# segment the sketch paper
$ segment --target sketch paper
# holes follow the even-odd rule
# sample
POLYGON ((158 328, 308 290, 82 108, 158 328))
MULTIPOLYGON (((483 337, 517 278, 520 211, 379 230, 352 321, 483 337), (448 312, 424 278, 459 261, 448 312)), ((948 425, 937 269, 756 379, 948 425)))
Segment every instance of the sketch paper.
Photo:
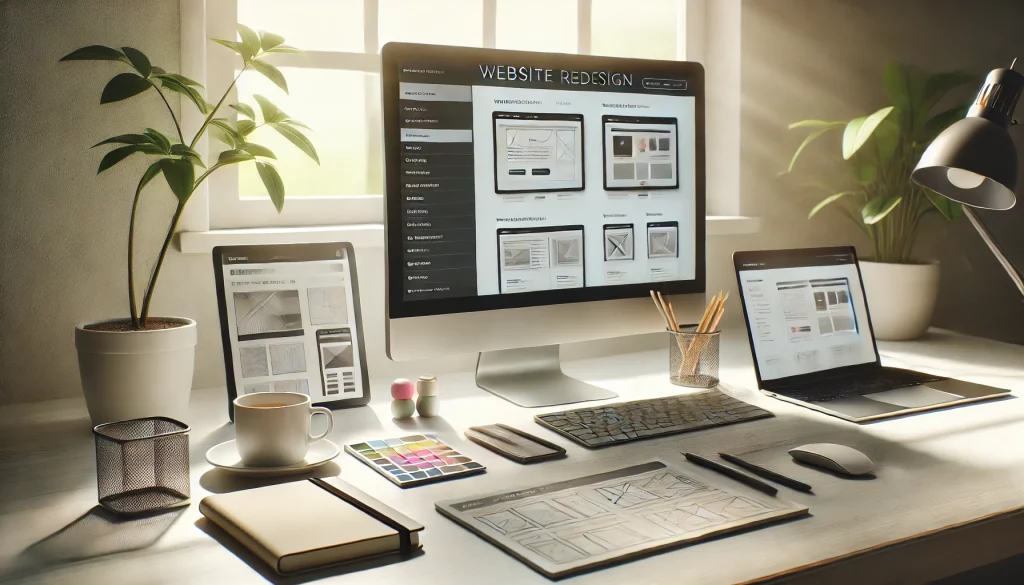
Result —
POLYGON ((642 555, 765 523, 806 514, 807 507, 764 495, 745 487, 735 491, 714 486, 712 482, 656 461, 609 472, 556 483, 462 500, 441 501, 435 504, 438 511, 511 554, 542 574, 555 578, 626 560, 642 555))

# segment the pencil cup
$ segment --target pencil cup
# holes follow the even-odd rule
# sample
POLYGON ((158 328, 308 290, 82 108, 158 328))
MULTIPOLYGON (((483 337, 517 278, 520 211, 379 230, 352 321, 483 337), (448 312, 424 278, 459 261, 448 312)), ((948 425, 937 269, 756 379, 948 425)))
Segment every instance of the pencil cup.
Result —
POLYGON ((108 510, 121 516, 134 516, 189 504, 190 491, 188 426, 176 420, 163 417, 153 417, 102 424, 94 427, 99 504, 108 510))
POLYGON ((705 333, 696 333, 697 325, 681 326, 679 332, 667 331, 669 338, 669 367, 670 381, 674 384, 687 387, 708 388, 717 386, 719 382, 719 351, 720 331, 705 333))

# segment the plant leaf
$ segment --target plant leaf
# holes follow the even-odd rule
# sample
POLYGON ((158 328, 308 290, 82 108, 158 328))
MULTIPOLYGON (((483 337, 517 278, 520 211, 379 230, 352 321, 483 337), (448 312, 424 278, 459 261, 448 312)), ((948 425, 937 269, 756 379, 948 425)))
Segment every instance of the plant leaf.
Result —
POLYGON ((152 75, 161 75, 166 74, 166 71, 162 68, 157 66, 153 66, 151 67, 152 71, 152 75))
POLYGON ((295 145, 319 165, 320 161, 315 148, 311 141, 302 133, 289 125, 282 123, 271 123, 270 126, 295 145))
POLYGON ((148 78, 152 73, 152 65, 146 55, 137 49, 130 47, 122 47, 121 49, 123 53, 128 59, 131 64, 141 76, 148 78))
POLYGON ((189 160, 194 165, 206 168, 199 153, 185 144, 175 144, 171 146, 170 151, 172 155, 177 155, 189 160))
POLYGON ((139 189, 145 186, 155 177, 162 172, 160 161, 156 161, 148 167, 140 181, 139 189))
POLYGON ((166 150, 155 144, 150 143, 146 144, 142 144, 138 145, 139 152, 146 154, 155 155, 167 155, 168 153, 166 150))
POLYGON ((241 136, 226 118, 216 118, 210 121, 210 125, 219 128, 229 135, 232 140, 237 144, 243 144, 244 140, 241 136))
POLYGON ((923 74, 915 68, 909 67, 896 61, 888 61, 884 67, 883 72, 883 87, 888 101, 900 111, 909 114, 913 111, 915 105, 922 102, 925 89, 925 79, 923 74))
POLYGON ((863 220, 865 224, 870 225, 877 223, 887 215, 902 201, 902 197, 888 198, 879 196, 873 199, 868 202, 861 211, 863 220))
POLYGON ((157 68, 154 67, 154 76, 164 79, 172 79, 186 86, 202 88, 205 87, 198 82, 182 75, 173 73, 167 73, 162 70, 157 73, 157 68))
POLYGON ((127 72, 116 75, 103 89, 100 102, 102 104, 120 101, 141 93, 152 87, 150 82, 137 74, 127 72))
POLYGON ((123 146, 110 151, 102 158, 97 171, 98 174, 112 167, 132 154, 140 151, 138 145, 129 145, 127 146, 123 146))
POLYGON ((812 218, 821 210, 832 203, 848 195, 855 194, 857 191, 845 191, 833 194, 827 197, 814 206, 808 215, 808 219, 812 218))
POLYGON ((221 127, 211 123, 209 127, 210 132, 213 137, 233 149, 237 148, 238 144, 235 139, 235 133, 232 131, 230 132, 221 127))
POLYGON ((855 170, 857 182, 864 185, 872 183, 877 179, 878 173, 878 167, 873 164, 863 164, 857 166, 855 170))
POLYGON ((164 153, 170 153, 171 145, 170 140, 164 135, 158 131, 152 128, 145 128, 144 134, 152 138, 154 143, 164 151, 164 153))
POLYGON ((258 54, 261 48, 259 35, 251 29, 241 24, 237 24, 236 27, 243 44, 250 55, 247 57, 243 56, 247 61, 258 54))
POLYGON ((199 94, 197 90, 192 87, 171 78, 161 76, 161 85, 165 88, 181 94, 187 97, 197 108, 201 113, 208 114, 207 103, 203 97, 199 94))
POLYGON ((143 144, 153 144, 153 139, 152 138, 143 134, 123 134, 106 139, 92 146, 92 148, 102 145, 109 144, 132 144, 136 145, 143 144))
POLYGON ((195 178, 195 173, 193 164, 187 160, 168 158, 159 160, 160 167, 169 186, 176 197, 181 203, 185 203, 191 195, 195 178))
POLYGON ((893 111, 894 106, 888 106, 877 111, 869 115, 856 118, 847 123, 843 137, 843 159, 848 160, 866 143, 880 123, 893 111))
POLYGON ((239 42, 220 39, 211 38, 210 40, 218 44, 228 48, 235 52, 239 54, 243 54, 243 44, 239 42))
POLYGON ((963 71, 956 70, 934 74, 926 78, 922 99, 918 113, 921 120, 925 119, 932 108, 950 91, 958 87, 975 80, 975 76, 963 71))
POLYGON ((252 154, 252 155, 276 159, 275 154, 268 148, 264 146, 252 143, 246 143, 241 149, 252 154))
POLYGON ((119 61, 131 64, 126 56, 119 51, 113 48, 100 45, 90 45, 76 50, 62 57, 59 61, 95 60, 96 61, 119 61))
POLYGON ((309 130, 313 130, 309 126, 297 120, 290 118, 280 121, 283 123, 303 128, 309 130))
POLYGON ((304 51, 292 46, 282 44, 269 49, 265 49, 264 52, 267 53, 300 54, 304 54, 304 51))
POLYGON ((278 69, 272 65, 254 59, 251 63, 254 68, 270 80, 287 94, 289 92, 286 79, 279 69, 278 69))
POLYGON ((264 184, 272 201, 280 214, 283 209, 285 196, 285 188, 282 180, 276 168, 271 164, 259 161, 256 161, 256 167, 260 177, 264 184))
POLYGON ((254 160, 255 158, 252 154, 239 150, 229 150, 221 152, 218 158, 218 165, 225 165, 232 164, 254 160))
POLYGON ((930 202, 946 220, 953 221, 959 218, 963 212, 961 204, 953 201, 930 189, 922 187, 923 192, 930 202))
POLYGON ((253 97, 257 102, 260 108, 265 123, 280 122, 287 119, 289 117, 276 106, 263 96, 256 93, 253 97))
POLYGON ((794 153, 793 157, 791 159, 787 172, 792 172, 796 162, 802 152, 809 144, 822 135, 832 129, 832 127, 824 127, 816 130, 807 136, 802 142, 794 153))
POLYGON ((837 121, 807 120, 797 122, 793 123, 788 126, 788 129, 809 128, 836 127, 843 126, 847 123, 842 121, 837 121))
MULTIPOLYGON (((899 144, 900 136, 900 126, 889 117, 879 124, 874 133, 873 139, 875 143, 877 157, 880 164, 884 164, 891 160, 899 144)), ((896 116, 899 112, 894 112, 892 117, 896 116)))
POLYGON ((256 116, 254 111, 252 107, 246 104, 242 103, 238 103, 236 104, 231 104, 228 106, 237 111, 244 116, 248 117, 251 120, 255 120, 256 116))
POLYGON ((242 119, 237 122, 237 126, 238 134, 244 137, 251 133, 256 127, 256 123, 251 120, 242 119))
POLYGON ((283 44, 285 39, 279 35, 265 31, 259 31, 260 43, 262 49, 266 51, 283 44))

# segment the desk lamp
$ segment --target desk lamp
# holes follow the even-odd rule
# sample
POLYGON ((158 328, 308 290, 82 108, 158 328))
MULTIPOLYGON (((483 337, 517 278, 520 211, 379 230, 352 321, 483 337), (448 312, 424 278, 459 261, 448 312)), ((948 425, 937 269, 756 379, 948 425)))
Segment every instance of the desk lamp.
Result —
POLYGON ((1015 58, 1009 69, 994 69, 988 75, 966 118, 957 121, 937 136, 921 157, 911 176, 916 183, 962 205, 965 214, 1020 291, 1024 296, 1024 278, 1008 259, 974 212, 973 207, 995 210, 1006 210, 1012 208, 1016 201, 1014 192, 1018 178, 1018 160, 1015 146, 1008 132, 1009 126, 1019 124, 1011 118, 1024 89, 1024 75, 1014 70, 1015 58))

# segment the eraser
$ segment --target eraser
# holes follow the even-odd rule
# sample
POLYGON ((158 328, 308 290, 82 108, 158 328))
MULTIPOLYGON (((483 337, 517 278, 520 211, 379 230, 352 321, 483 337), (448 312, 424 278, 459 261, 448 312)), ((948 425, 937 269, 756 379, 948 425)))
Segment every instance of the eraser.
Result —
POLYGON ((416 405, 413 400, 404 400, 393 400, 391 407, 393 418, 400 419, 411 418, 415 412, 416 405))
POLYGON ((416 384, 417 388, 417 394, 420 396, 437 396, 439 389, 439 384, 437 378, 434 376, 428 375, 420 376, 416 384))
POLYGON ((439 412, 440 402, 437 396, 421 396, 417 398, 415 406, 418 414, 423 417, 431 417, 438 416, 439 412))
POLYGON ((391 386, 391 394, 394 399, 399 400, 410 400, 414 398, 416 387, 409 379, 399 378, 394 381, 391 386))

